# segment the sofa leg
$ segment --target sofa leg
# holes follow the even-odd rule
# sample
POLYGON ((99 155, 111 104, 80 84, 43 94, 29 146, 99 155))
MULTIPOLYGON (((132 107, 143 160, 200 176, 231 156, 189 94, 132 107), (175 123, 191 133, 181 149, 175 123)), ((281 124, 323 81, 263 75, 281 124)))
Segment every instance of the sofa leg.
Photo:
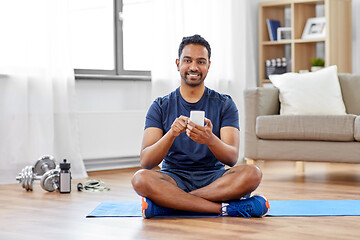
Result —
POLYGON ((246 164, 253 165, 255 165, 255 160, 249 158, 245 158, 246 164))
POLYGON ((296 161, 296 173, 299 174, 304 174, 305 170, 305 162, 301 161, 296 161))

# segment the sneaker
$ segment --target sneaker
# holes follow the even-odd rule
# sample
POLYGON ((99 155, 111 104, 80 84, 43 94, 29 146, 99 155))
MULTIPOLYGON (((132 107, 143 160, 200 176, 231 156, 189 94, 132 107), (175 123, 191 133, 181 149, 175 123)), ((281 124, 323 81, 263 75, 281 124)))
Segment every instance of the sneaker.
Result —
POLYGON ((143 218, 151 218, 155 216, 165 216, 170 214, 173 210, 173 209, 162 207, 159 206, 153 203, 150 199, 143 197, 142 200, 142 214, 143 218))
POLYGON ((259 195, 254 195, 253 197, 243 200, 239 200, 231 201, 226 205, 222 207, 223 213, 220 215, 225 216, 227 215, 232 216, 240 216, 248 218, 253 217, 263 217, 269 212, 270 208, 268 200, 263 196, 259 195))

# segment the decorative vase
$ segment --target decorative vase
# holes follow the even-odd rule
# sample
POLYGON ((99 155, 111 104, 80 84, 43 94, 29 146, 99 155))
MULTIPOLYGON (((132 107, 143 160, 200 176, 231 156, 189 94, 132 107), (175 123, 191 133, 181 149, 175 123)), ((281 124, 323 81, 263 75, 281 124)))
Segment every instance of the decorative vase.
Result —
POLYGON ((312 66, 311 68, 311 72, 314 72, 322 69, 325 67, 319 66, 312 66))

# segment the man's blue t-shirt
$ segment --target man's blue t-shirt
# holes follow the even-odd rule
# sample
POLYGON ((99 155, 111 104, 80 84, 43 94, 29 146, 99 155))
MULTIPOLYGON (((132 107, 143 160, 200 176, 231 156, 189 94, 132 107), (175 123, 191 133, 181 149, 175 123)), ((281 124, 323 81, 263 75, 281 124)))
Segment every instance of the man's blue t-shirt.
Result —
MULTIPOLYGON (((213 133, 220 138, 220 128, 227 126, 231 126, 239 129, 239 120, 238 111, 235 104, 229 95, 221 94, 206 87, 202 97, 198 102, 194 103, 186 102, 181 96, 179 88, 178 88, 167 96, 157 98, 152 104, 149 109, 146 117, 145 128, 154 127, 162 129, 164 134, 168 132, 175 119, 181 115, 189 117, 192 110, 200 110, 205 111, 205 117, 211 120, 213 127, 213 133)), ((209 149, 207 145, 198 143, 189 138, 185 132, 177 136, 174 141, 162 163, 162 169, 182 169, 187 170, 191 169, 196 170, 212 170, 224 168, 224 164, 217 160, 213 154, 209 149)))

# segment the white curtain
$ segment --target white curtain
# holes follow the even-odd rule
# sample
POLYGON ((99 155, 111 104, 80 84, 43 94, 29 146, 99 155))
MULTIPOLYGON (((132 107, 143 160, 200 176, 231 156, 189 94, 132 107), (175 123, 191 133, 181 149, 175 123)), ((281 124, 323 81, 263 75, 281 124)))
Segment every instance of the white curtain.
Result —
MULTIPOLYGON (((256 86, 256 67, 255 69, 256 58, 255 49, 256 45, 255 34, 257 30, 256 17, 249 17, 257 12, 257 4, 252 3, 252 1, 238 0, 178 0, 174 1, 164 0, 154 0, 154 36, 153 46, 152 89, 152 98, 165 95, 180 85, 180 76, 175 64, 175 59, 178 58, 178 47, 183 37, 198 34, 202 36, 210 43, 212 51, 211 62, 211 66, 207 77, 205 80, 205 85, 222 93, 226 93, 231 95, 235 101, 240 113, 240 122, 243 127, 243 90, 248 86, 256 86)), ((240 160, 242 157, 243 141, 241 141, 241 149, 240 160)))
POLYGON ((53 155, 58 162, 67 159, 71 164, 71 171, 74 178, 85 177, 86 173, 80 152, 75 108, 74 104, 75 98, 75 85, 74 75, 70 60, 68 40, 67 1, 61 0, 33 0, 9 1, 0 2, 0 143, 0 183, 14 183, 17 175, 25 165, 33 165, 39 157, 46 154, 53 155))

